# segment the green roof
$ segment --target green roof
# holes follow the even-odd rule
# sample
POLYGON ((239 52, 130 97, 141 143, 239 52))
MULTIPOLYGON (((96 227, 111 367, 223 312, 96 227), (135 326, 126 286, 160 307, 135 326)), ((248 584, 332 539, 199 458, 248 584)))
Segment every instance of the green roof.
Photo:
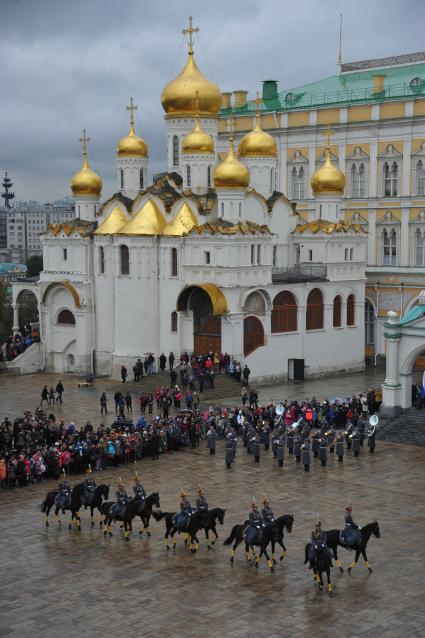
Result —
MULTIPOLYGON (((273 111, 289 111, 324 107, 356 105, 401 99, 409 99, 425 94, 425 62, 415 64, 398 65, 393 67, 377 68, 343 73, 318 81, 280 92, 276 98, 263 100, 261 107, 262 112, 273 111), (377 95, 373 93, 374 84, 373 75, 385 75, 385 91, 377 95), (424 82, 420 85, 410 86, 411 81, 418 76, 424 82)), ((254 111, 256 106, 253 100, 242 107, 221 110, 221 116, 227 116, 232 113, 236 115, 249 114, 254 111)))
POLYGON ((402 326, 407 324, 417 319, 422 317, 425 313, 425 306, 421 305, 417 305, 412 308, 404 315, 399 319, 398 324, 402 326))

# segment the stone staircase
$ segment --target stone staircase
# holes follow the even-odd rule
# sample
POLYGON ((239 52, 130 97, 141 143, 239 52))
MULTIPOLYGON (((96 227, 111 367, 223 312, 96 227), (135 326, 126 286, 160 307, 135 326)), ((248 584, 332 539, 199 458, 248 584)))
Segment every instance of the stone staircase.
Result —
POLYGON ((383 440, 400 443, 425 446, 425 409, 421 410, 413 407, 403 411, 399 416, 388 419, 381 419, 381 426, 378 431, 378 438, 383 440))
MULTIPOLYGON (((199 396, 202 403, 207 402, 213 402, 219 399, 230 397, 239 396, 241 392, 241 384, 233 377, 229 375, 220 375, 217 373, 214 378, 214 389, 206 389, 204 386, 204 391, 201 395, 199 392, 199 384, 195 382, 195 389, 199 396)), ((120 390, 128 390, 134 396, 138 396, 141 391, 155 395, 155 390, 159 387, 170 387, 170 380, 169 371, 165 372, 159 372, 152 375, 145 376, 137 383, 132 380, 132 376, 129 376, 125 385, 117 381, 116 384, 120 390)), ((183 388, 180 382, 180 375, 177 367, 178 378, 177 376, 177 383, 182 391, 183 388)), ((185 407, 184 396, 181 407, 185 407)))

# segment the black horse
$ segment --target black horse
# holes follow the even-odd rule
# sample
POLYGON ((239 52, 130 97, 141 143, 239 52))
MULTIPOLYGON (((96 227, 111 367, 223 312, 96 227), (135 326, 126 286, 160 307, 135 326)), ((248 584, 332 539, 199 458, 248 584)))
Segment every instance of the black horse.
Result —
MULTIPOLYGON (((65 514, 65 509, 71 511, 72 515, 69 524, 69 529, 72 529, 72 524, 75 518, 77 529, 81 531, 81 521, 80 516, 81 498, 84 492, 84 483, 80 483, 75 485, 71 492, 70 504, 66 508, 62 509, 62 513, 65 514)), ((49 514, 53 506, 55 506, 55 516, 59 526, 61 525, 61 521, 59 513, 60 509, 56 501, 56 496, 60 493, 56 490, 48 493, 45 499, 41 505, 41 511, 45 513, 45 523, 47 528, 49 525, 49 519, 48 521, 49 514)))
POLYGON ((332 551, 335 559, 335 564, 343 574, 343 569, 337 553, 337 547, 340 546, 351 551, 356 551, 355 558, 348 569, 349 574, 352 568, 356 567, 360 554, 362 554, 365 562, 365 566, 368 570, 370 575, 373 571, 369 564, 366 552, 367 545, 372 534, 377 538, 380 538, 380 531, 378 521, 374 521, 364 526, 361 530, 361 541, 359 545, 351 545, 349 546, 342 543, 340 539, 340 530, 334 529, 326 532, 327 544, 332 551))
POLYGON ((207 542, 207 547, 210 551, 218 538, 218 534, 216 529, 217 519, 221 526, 224 522, 224 518, 226 510, 222 508, 216 507, 218 508, 213 508, 204 513, 203 521, 201 518, 201 529, 204 529, 207 542), (214 538, 210 544, 209 535, 210 530, 215 536, 215 540, 214 538))
POLYGON ((330 575, 330 570, 332 566, 332 561, 330 556, 326 549, 320 546, 316 551, 314 559, 309 558, 311 543, 305 545, 305 559, 304 564, 310 561, 310 567, 313 571, 314 575, 314 579, 318 584, 320 592, 323 590, 323 573, 326 573, 327 579, 329 596, 333 596, 333 590, 330 575))
POLYGON ((143 525, 138 534, 141 535, 146 531, 147 536, 151 536, 149 528, 150 519, 152 514, 153 506, 160 508, 160 503, 159 492, 155 492, 146 497, 143 505, 138 512, 138 516, 139 514, 143 525))
POLYGON ((169 542, 169 538, 171 537, 173 548, 175 551, 177 542, 174 537, 176 533, 182 533, 184 537, 185 545, 189 544, 189 548, 193 554, 199 549, 199 542, 196 533, 199 529, 202 529, 201 524, 203 513, 197 510, 190 516, 188 526, 184 528, 177 528, 174 526, 173 519, 176 513, 174 512, 153 512, 152 514, 155 520, 159 522, 160 520, 165 519, 165 525, 166 529, 164 537, 164 543, 168 551, 170 549, 169 542))
POLYGON ((126 503, 124 513, 122 516, 116 515, 112 515, 110 511, 115 502, 110 501, 104 502, 101 506, 101 511, 104 516, 104 536, 108 535, 112 537, 111 525, 114 520, 122 522, 124 527, 124 537, 126 541, 130 541, 129 537, 132 526, 132 521, 139 512, 141 505, 138 499, 133 498, 126 503))
POLYGON ((94 527, 94 510, 97 509, 101 515, 100 520, 100 527, 103 523, 102 510, 101 511, 102 502, 107 500, 109 496, 109 491, 110 485, 102 484, 96 486, 91 503, 88 505, 84 505, 84 509, 90 508, 91 516, 91 526, 94 527))
MULTIPOLYGON (((257 567, 260 560, 264 553, 271 571, 274 571, 272 564, 276 562, 274 556, 276 542, 280 545, 283 551, 280 560, 283 560, 286 553, 286 548, 283 542, 284 531, 285 527, 289 534, 292 530, 294 519, 293 515, 284 515, 276 519, 272 524, 262 529, 261 536, 259 542, 254 544, 261 548, 258 557, 255 553, 254 547, 248 545, 245 541, 246 557, 247 561, 257 567), (267 546, 272 543, 272 560, 267 553, 267 546)), ((236 525, 232 528, 230 536, 222 543, 225 545, 233 545, 231 552, 230 560, 233 565, 235 552, 237 547, 244 539, 244 531, 248 523, 248 521, 243 524, 236 525)))

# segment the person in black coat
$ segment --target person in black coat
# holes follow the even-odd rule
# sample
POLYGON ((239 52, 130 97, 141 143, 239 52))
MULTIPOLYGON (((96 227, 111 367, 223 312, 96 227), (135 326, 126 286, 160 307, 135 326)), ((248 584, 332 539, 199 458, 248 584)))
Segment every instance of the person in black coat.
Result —
POLYGON ((160 369, 162 372, 165 371, 166 365, 166 357, 163 352, 159 357, 159 361, 160 369))

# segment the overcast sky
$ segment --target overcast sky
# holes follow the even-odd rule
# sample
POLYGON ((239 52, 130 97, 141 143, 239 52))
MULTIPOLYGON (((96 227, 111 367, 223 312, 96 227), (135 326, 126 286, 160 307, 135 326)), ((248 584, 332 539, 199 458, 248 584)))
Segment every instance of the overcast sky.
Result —
POLYGON ((148 142, 150 151, 150 174, 165 168, 165 129, 159 95, 165 84, 179 73, 187 56, 181 32, 190 13, 201 30, 196 48, 196 58, 203 72, 224 90, 247 89, 253 98, 263 79, 277 79, 282 90, 332 75, 337 71, 339 12, 344 14, 343 61, 408 53, 424 49, 425 0, 209 0, 4 0, 0 0, 0 177, 7 169, 14 182, 16 199, 37 199, 43 202, 70 194, 69 179, 81 165, 81 146, 77 140, 85 127, 91 139, 89 153, 91 165, 104 178, 103 198, 115 192, 115 144, 128 130, 128 115, 124 108, 132 94, 139 107, 136 119, 138 130, 148 142))

